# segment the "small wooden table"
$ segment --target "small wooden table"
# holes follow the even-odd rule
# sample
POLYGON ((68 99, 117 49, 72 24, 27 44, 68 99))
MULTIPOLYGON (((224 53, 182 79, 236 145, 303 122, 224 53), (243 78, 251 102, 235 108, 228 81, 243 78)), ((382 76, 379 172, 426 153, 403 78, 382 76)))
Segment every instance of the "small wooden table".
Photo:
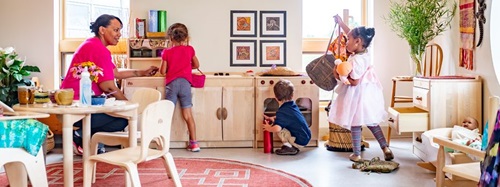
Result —
MULTIPOLYGON (((60 106, 48 104, 33 104, 23 105, 17 104, 13 106, 14 110, 19 111, 23 111, 36 112, 50 114, 55 114, 62 118, 63 128, 63 158, 64 180, 64 187, 70 187, 74 185, 73 172, 73 124, 83 118, 82 125, 83 157, 82 159, 84 163, 90 155, 90 151, 91 114, 100 113, 105 113, 112 116, 128 119, 128 129, 130 140, 130 147, 137 146, 137 109, 139 105, 137 103, 133 103, 129 101, 115 101, 115 103, 122 102, 119 106, 118 104, 110 106, 100 106, 78 107, 74 105, 70 106, 60 106)), ((83 176, 86 177, 93 177, 91 176, 83 176)))

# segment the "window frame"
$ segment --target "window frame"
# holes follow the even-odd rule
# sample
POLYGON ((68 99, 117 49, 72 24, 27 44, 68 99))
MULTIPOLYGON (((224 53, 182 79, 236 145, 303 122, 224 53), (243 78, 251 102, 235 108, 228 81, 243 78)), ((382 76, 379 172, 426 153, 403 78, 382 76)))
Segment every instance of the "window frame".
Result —
MULTIPOLYGON (((87 38, 66 38, 65 28, 66 10, 65 11, 66 0, 60 0, 60 12, 61 18, 60 16, 59 23, 60 27, 59 30, 60 34, 59 43, 59 51, 61 55, 61 60, 63 57, 63 53, 67 54, 68 53, 75 52, 76 50, 87 38)), ((115 46, 108 46, 108 48, 111 52, 113 54, 126 54, 127 52, 127 39, 129 38, 121 38, 117 45, 115 46)))
MULTIPOLYGON (((314 54, 321 55, 325 54, 326 50, 325 46, 328 46, 328 41, 329 43, 330 38, 302 38, 302 54, 314 54)), ((368 0, 360 0, 361 2, 361 25, 367 25, 368 23, 368 0)), ((335 97, 333 91, 327 91, 320 89, 320 93, 319 98, 320 104, 325 105, 335 97), (320 97, 322 92, 332 92, 332 97, 327 99, 326 98, 322 98, 320 97)), ((345 18, 349 15, 342 15, 343 18, 345 18)))
MULTIPOLYGON (((302 41, 302 52, 311 54, 312 53, 324 53, 326 49, 325 50, 325 46, 328 46, 328 42, 330 38, 303 38, 302 41)), ((367 16, 368 12, 368 0, 360 0, 361 2, 361 24, 363 25, 367 25, 368 20, 367 16)), ((347 15, 343 15, 344 18, 347 15)))

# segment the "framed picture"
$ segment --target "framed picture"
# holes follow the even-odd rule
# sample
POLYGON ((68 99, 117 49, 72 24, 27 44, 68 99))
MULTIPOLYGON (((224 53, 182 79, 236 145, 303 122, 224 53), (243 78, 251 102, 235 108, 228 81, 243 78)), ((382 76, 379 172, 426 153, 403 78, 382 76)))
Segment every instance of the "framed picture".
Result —
POLYGON ((274 64, 277 66, 286 66, 286 40, 261 40, 260 43, 260 56, 261 54, 260 65, 262 67, 269 67, 273 65, 274 64))
POLYGON ((257 44, 256 40, 230 40, 230 66, 256 66, 257 64, 256 62, 257 56, 256 52, 257 44))
POLYGON ((231 29, 230 34, 231 37, 256 37, 257 35, 257 11, 231 11, 230 14, 230 25, 231 29))
POLYGON ((263 37, 286 37, 286 11, 260 11, 260 36, 263 37))

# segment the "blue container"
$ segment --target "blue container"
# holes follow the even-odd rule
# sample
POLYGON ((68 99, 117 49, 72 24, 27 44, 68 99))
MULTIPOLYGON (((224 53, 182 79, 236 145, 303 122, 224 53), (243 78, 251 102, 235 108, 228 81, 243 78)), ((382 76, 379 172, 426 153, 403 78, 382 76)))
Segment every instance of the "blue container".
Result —
POLYGON ((93 105, 104 105, 106 100, 106 96, 102 95, 98 95, 100 96, 92 96, 91 103, 93 105))

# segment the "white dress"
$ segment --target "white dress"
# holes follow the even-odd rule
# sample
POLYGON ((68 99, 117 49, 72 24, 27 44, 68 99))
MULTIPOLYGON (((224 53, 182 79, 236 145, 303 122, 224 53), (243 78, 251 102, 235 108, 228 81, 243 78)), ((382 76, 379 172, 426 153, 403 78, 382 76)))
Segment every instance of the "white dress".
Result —
POLYGON ((337 96, 331 107, 328 120, 333 123, 347 129, 351 129, 351 126, 359 126, 364 125, 375 126, 384 121, 387 115, 385 108, 382 87, 377 77, 371 64, 370 55, 367 51, 367 53, 351 55, 347 61, 353 64, 353 69, 349 76, 353 79, 360 79, 359 84, 355 86, 347 85, 340 83, 339 84, 336 89, 337 96))

